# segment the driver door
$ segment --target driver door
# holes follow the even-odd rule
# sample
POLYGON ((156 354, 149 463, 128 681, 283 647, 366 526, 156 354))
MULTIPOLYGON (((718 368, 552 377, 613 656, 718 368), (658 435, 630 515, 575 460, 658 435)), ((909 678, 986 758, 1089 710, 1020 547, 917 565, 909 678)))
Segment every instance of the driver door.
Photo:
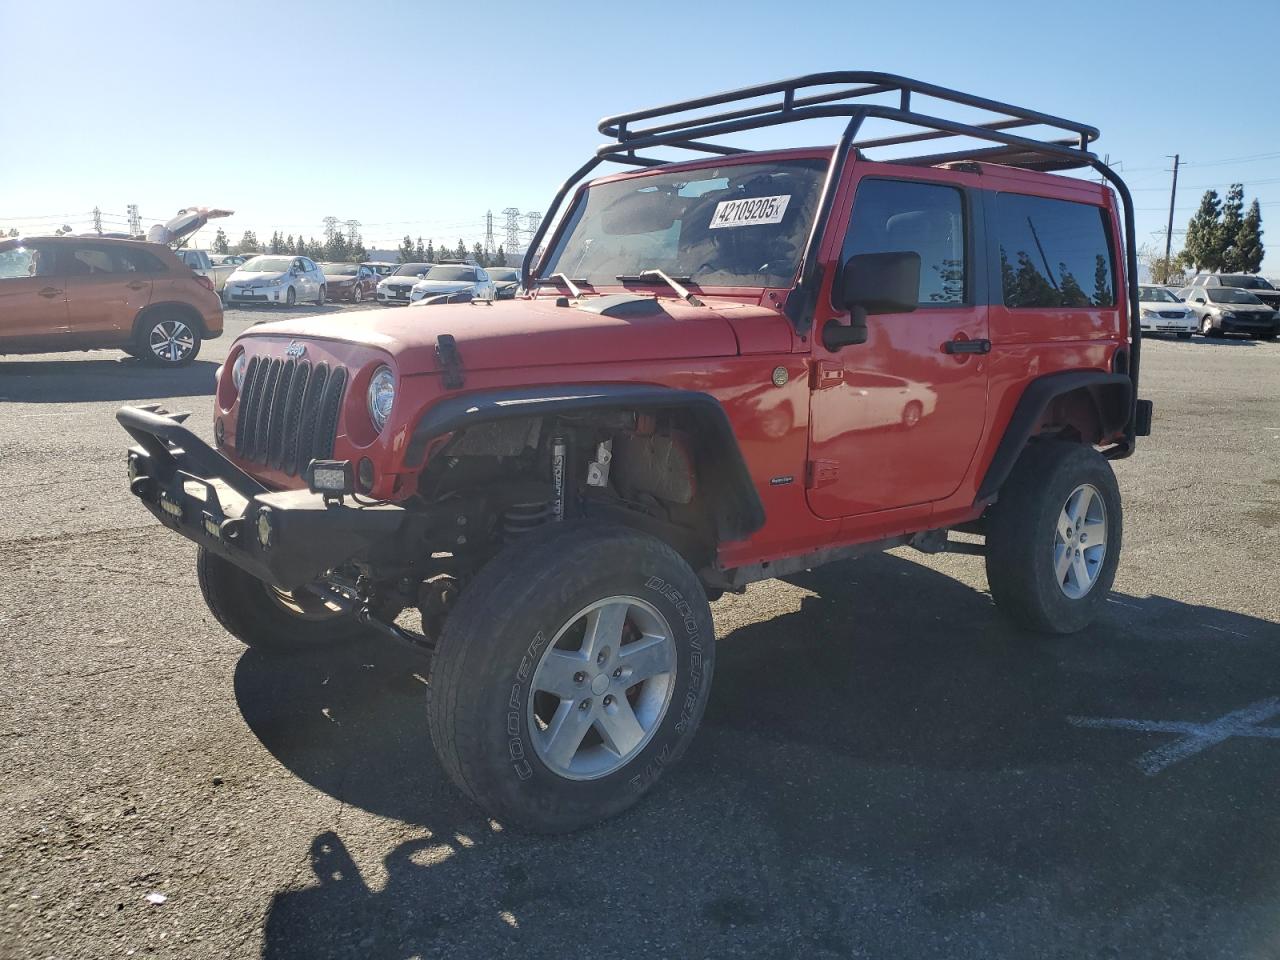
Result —
POLYGON ((815 514, 830 520, 916 506, 924 513, 960 488, 986 423, 988 357, 977 350, 990 349, 980 241, 982 208, 979 194, 957 184, 956 172, 876 165, 874 175, 856 177, 839 202, 831 223, 846 225, 839 250, 833 251, 838 273, 852 255, 910 251, 920 254, 919 306, 912 312, 869 315, 867 341, 830 351, 823 346, 821 331, 827 321, 847 322, 848 313, 827 301, 815 313, 808 503, 815 514))

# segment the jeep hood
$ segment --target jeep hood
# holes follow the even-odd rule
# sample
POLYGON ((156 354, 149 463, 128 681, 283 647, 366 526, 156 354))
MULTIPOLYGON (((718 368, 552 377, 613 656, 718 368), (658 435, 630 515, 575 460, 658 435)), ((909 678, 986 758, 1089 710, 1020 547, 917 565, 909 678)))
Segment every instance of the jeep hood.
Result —
MULTIPOLYGON (((556 298, 504 301, 491 305, 455 304, 428 310, 372 310, 262 324, 243 335, 242 341, 261 337, 338 341, 364 345, 390 353, 401 375, 439 372, 436 338, 447 333, 455 338, 463 370, 611 363, 731 356, 740 352, 730 316, 781 318, 775 310, 735 302, 694 307, 681 300, 626 295, 583 299, 568 306, 556 306, 556 298)), ((593 370, 593 377, 608 376, 604 371, 593 370)))

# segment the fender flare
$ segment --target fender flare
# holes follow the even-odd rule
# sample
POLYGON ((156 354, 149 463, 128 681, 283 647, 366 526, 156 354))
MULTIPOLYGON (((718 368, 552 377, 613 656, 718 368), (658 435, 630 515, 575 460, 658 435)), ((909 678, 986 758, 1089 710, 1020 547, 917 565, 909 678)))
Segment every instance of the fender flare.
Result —
POLYGON ((134 320, 132 338, 136 337, 144 321, 154 313, 168 310, 180 314, 186 319, 194 322, 200 334, 203 339, 211 339, 203 316, 197 308, 181 301, 161 301, 151 303, 139 310, 134 320))
POLYGON ((1123 432, 1129 420, 1132 407, 1133 383, 1127 374, 1106 372, 1099 370, 1055 372, 1038 378, 1025 387, 978 489, 976 501, 980 502, 992 499, 1000 489, 1035 430, 1039 425, 1048 406, 1057 397, 1079 390, 1085 391, 1093 402, 1104 437, 1123 432))
POLYGON ((618 384, 578 384, 487 390, 447 397, 427 410, 416 425, 406 447, 405 464, 413 469, 422 466, 431 439, 485 422, 599 410, 631 409, 649 411, 678 409, 690 417, 703 440, 697 450, 697 469, 707 488, 717 491, 710 499, 717 536, 723 540, 744 539, 764 525, 765 513, 725 410, 716 397, 700 392, 650 385, 618 384))

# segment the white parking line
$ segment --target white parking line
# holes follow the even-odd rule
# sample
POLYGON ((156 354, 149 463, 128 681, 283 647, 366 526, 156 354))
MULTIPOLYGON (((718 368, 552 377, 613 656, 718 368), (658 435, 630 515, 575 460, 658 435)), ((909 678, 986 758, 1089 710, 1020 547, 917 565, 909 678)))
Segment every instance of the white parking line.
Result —
POLYGON ((1154 776, 1174 764, 1192 757, 1206 749, 1234 737, 1280 739, 1280 728, 1256 726, 1280 713, 1280 698, 1268 698, 1204 724, 1179 721, 1161 721, 1069 716, 1066 721, 1074 726, 1089 729, 1117 729, 1148 733, 1181 734, 1180 739, 1145 753, 1134 762, 1147 776, 1154 776))

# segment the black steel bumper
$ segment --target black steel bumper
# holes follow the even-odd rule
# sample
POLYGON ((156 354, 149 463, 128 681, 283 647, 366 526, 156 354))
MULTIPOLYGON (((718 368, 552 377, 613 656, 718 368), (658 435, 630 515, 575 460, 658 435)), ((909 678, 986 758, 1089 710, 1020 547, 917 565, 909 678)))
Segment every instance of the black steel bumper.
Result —
POLYGON ((271 492, 183 426, 178 419, 149 408, 123 406, 116 418, 138 444, 128 451, 130 489, 162 523, 256 577, 286 591, 307 584, 379 543, 394 538, 404 523, 407 511, 394 505, 367 506, 326 503, 323 497, 305 490, 271 492))

